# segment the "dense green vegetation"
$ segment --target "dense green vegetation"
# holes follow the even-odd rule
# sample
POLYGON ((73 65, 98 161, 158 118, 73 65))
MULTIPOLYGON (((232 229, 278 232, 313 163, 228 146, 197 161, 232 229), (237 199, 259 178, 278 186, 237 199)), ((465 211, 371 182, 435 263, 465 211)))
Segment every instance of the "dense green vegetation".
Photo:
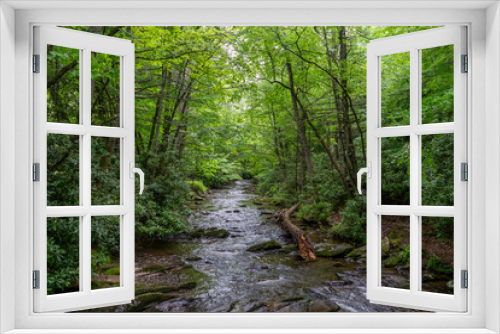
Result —
MULTIPOLYGON (((250 178, 257 180, 259 192, 281 206, 288 207, 298 202, 302 204, 296 216, 313 223, 326 225, 339 238, 361 244, 365 242, 366 207, 364 196, 356 196, 356 174, 366 161, 366 46, 369 40, 426 29, 428 27, 78 27, 74 29, 132 40, 136 51, 136 165, 146 172, 146 187, 144 195, 136 197, 136 238, 163 237, 187 228, 190 198, 235 180, 250 178), (341 212, 341 221, 333 224, 332 215, 341 212)), ((48 51, 48 122, 79 123, 79 70, 78 51, 52 46, 48 51)), ((449 47, 424 50, 422 54, 423 92, 423 123, 453 121, 453 73, 449 47)), ((78 140, 76 136, 48 135, 48 205, 79 205, 78 140)), ((423 137, 423 203, 430 205, 452 205, 453 135, 423 137)), ((119 57, 92 53, 92 125, 119 126, 119 57)), ((409 58, 402 54, 382 60, 383 77, 382 122, 384 126, 404 125, 409 123, 409 58)), ((116 204, 119 200, 119 141, 112 138, 94 138, 92 142, 92 204, 116 204)), ((78 251, 68 234, 77 235, 76 222, 70 219, 60 223, 49 232, 49 276, 54 282, 52 291, 67 291, 78 278, 78 251)), ((383 204, 409 204, 409 138, 383 138, 383 204)), ((117 249, 117 232, 115 225, 95 216, 92 237, 95 268, 112 258, 117 249)), ((449 229, 436 222, 438 230, 449 229)))

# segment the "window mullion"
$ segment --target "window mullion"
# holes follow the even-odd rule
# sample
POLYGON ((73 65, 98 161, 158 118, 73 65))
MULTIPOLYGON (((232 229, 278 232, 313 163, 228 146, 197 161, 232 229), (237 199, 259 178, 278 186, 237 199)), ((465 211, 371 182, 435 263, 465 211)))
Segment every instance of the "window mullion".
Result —
MULTIPOLYGON (((91 292, 91 217, 90 213, 91 201, 91 134, 88 130, 82 137, 83 146, 81 159, 80 162, 82 166, 82 204, 87 211, 83 219, 83 231, 82 244, 80 249, 83 269, 81 274, 83 291, 87 293, 91 292)), ((81 103, 82 109, 81 113, 83 126, 90 130, 91 122, 91 53, 89 48, 83 50, 81 85, 82 85, 81 103)))
POLYGON ((419 254, 421 253, 419 236, 419 223, 420 219, 413 210, 420 204, 419 195, 420 181, 419 172, 421 168, 419 146, 420 136, 415 133, 414 129, 419 123, 419 87, 420 83, 419 76, 419 50, 415 48, 410 50, 410 126, 412 130, 410 134, 410 206, 411 210, 410 219, 410 291, 415 294, 419 289, 420 281, 419 277, 420 271, 420 263, 419 254))

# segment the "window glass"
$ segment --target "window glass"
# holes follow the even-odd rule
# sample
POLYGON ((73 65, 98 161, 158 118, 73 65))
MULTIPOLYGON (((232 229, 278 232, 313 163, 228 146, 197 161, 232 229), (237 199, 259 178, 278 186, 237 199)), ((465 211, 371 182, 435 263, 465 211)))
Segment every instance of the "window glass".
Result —
POLYGON ((79 65, 80 50, 52 45, 47 45, 47 122, 79 124, 80 105, 79 90, 80 90, 79 65))
POLYGON ((120 123, 120 57, 101 53, 92 52, 91 58, 92 74, 92 125, 119 127, 120 123))
POLYGON ((48 295, 80 291, 79 283, 80 253, 79 244, 80 246, 80 218, 76 217, 70 217, 58 218, 47 218, 47 293, 48 295))
POLYGON ((454 118, 454 46, 451 45, 425 49, 421 50, 422 72, 422 124, 432 123, 453 122, 454 118))
POLYGON ((410 52, 405 52, 396 54, 386 55, 381 57, 381 124, 383 127, 390 126, 410 125, 410 52))

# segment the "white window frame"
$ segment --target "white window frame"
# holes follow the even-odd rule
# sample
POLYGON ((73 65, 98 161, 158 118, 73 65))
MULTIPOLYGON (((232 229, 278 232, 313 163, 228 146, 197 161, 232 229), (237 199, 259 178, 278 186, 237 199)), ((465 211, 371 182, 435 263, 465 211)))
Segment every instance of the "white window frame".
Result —
POLYGON ((0 243, 0 294, 0 330, 15 333, 54 333, 78 333, 77 329, 87 329, 85 333, 117 333, 201 332, 320 333, 417 333, 500 333, 500 291, 499 282, 500 262, 499 258, 500 230, 498 224, 500 217, 500 175, 498 168, 500 161, 499 109, 500 103, 500 13, 497 2, 453 1, 418 2, 398 1, 398 9, 391 9, 395 2, 371 1, 368 9, 366 2, 333 1, 329 3, 309 2, 273 2, 269 4, 247 1, 234 4, 177 2, 83 1, 77 3, 41 1, 5 1, 0 4, 0 68, 2 72, 0 79, 0 243), (469 225, 468 262, 470 286, 468 290, 468 313, 404 314, 206 314, 33 314, 31 279, 32 260, 28 261, 32 242, 32 184, 30 180, 32 148, 32 106, 31 63, 32 27, 37 24, 82 25, 350 25, 423 25, 464 24, 469 27, 469 53, 470 58, 468 139, 470 159, 469 204, 468 213, 469 225), (9 199, 13 190, 3 185, 15 186, 15 200, 9 199), (15 128, 15 148, 11 143, 14 132, 9 126, 15 128), (15 183, 11 180, 15 169, 15 183), (15 211, 9 208, 13 203, 15 211))
POLYGON ((34 31, 34 52, 40 56, 39 73, 33 75, 34 100, 34 162, 40 164, 39 181, 33 184, 34 204, 34 260, 34 270, 39 270, 39 289, 34 290, 34 312, 67 311, 85 309, 99 305, 116 305, 129 303, 134 298, 135 280, 135 244, 134 179, 130 177, 135 161, 135 110, 134 106, 135 66, 135 49, 131 41, 67 29, 44 26, 35 26, 34 31), (68 124, 47 122, 47 45, 54 45, 79 50, 80 87, 79 96, 80 101, 79 124, 68 124), (79 291, 75 292, 47 295, 47 219, 53 217, 79 217, 79 291), (47 134, 79 135, 79 191, 80 197, 78 206, 47 206, 47 134), (120 87, 120 123, 118 127, 92 125, 91 96, 91 56, 92 52, 117 56, 120 60, 120 87), (120 287, 91 290, 91 219, 98 216, 119 216, 120 287), (105 137, 117 138, 120 142, 120 189, 120 203, 116 205, 92 205, 91 180, 92 139, 105 137))
POLYGON ((461 181, 461 163, 467 163, 466 117, 467 113, 467 73, 461 73, 461 56, 467 54, 466 26, 450 26, 375 40, 370 42, 367 48, 367 156, 370 176, 367 180, 367 297, 370 301, 387 305, 404 306, 409 305, 422 310, 442 310, 462 312, 467 310, 467 290, 461 287, 461 270, 467 270, 467 230, 467 182, 461 181), (453 45, 454 111, 454 121, 430 124, 422 124, 421 106, 422 88, 422 73, 421 50, 445 45, 453 45), (454 263, 454 288, 453 294, 434 293, 422 291, 422 223, 421 218, 426 217, 453 217, 454 263), (453 136, 454 149, 453 174, 454 206, 433 206, 423 205, 421 184, 422 166, 421 158, 422 146, 421 135, 449 134, 453 136), (409 280, 410 286, 408 290, 381 286, 382 269, 381 252, 382 216, 409 216, 410 276, 409 280), (382 95, 381 84, 384 73, 381 73, 381 60, 383 56, 402 53, 409 52, 410 96, 409 125, 382 127, 381 99, 382 95), (383 205, 382 200, 382 185, 381 176, 384 172, 381 168, 382 138, 393 138, 405 136, 410 140, 409 164, 410 168, 409 183, 409 205, 383 205))

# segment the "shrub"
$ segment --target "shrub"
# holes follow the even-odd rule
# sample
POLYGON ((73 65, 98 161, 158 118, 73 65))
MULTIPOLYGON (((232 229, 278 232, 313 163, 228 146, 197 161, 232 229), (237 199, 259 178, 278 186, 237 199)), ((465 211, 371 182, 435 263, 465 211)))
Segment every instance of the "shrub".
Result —
POLYGON ((191 181, 187 181, 187 183, 189 186, 192 192, 196 193, 197 194, 203 194, 207 192, 208 190, 208 188, 204 185, 202 181, 197 180, 193 180, 191 181))
POLYGON ((453 273, 453 268, 447 265, 443 260, 443 259, 433 254, 431 254, 428 261, 426 268, 428 270, 434 271, 434 272, 447 275, 452 275, 453 273))
POLYGON ((366 196, 357 196, 356 198, 348 200, 345 205, 342 215, 342 221, 332 227, 332 231, 335 236, 361 244, 366 244, 366 196))
POLYGON ((315 203, 301 205, 299 210, 296 215, 296 216, 304 220, 309 221, 314 221, 320 223, 326 223, 329 219, 332 211, 332 207, 330 203, 326 202, 319 202, 315 203))

